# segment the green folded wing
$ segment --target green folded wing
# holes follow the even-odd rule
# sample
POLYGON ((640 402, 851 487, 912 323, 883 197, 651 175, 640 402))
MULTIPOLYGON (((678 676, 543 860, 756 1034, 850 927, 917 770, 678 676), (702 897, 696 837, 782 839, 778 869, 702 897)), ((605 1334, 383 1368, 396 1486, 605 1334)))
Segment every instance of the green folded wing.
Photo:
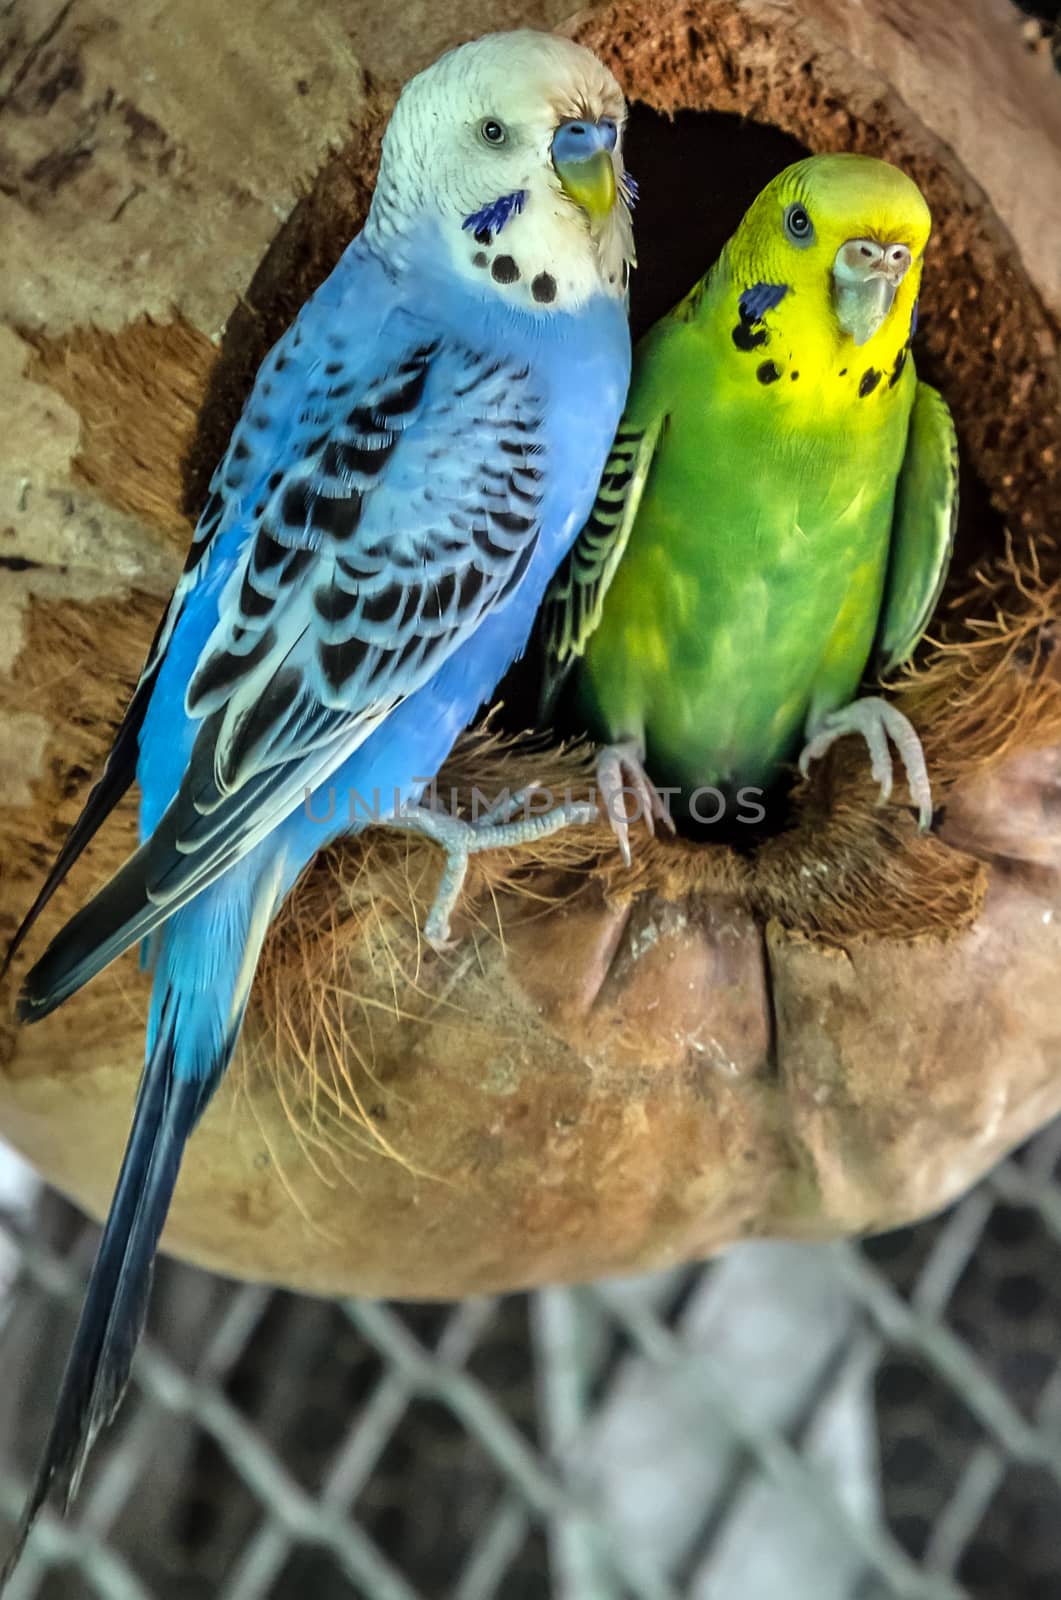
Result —
POLYGON ((543 675, 540 698, 540 719, 548 720, 563 684, 600 622, 605 597, 624 552, 636 517, 652 460, 666 419, 661 414, 643 429, 621 424, 608 458, 592 513, 553 578, 543 604, 539 626, 543 649, 543 675))
POLYGON ((890 559, 876 653, 876 668, 885 674, 908 659, 929 624, 945 580, 953 548, 958 506, 958 449, 953 421, 946 403, 934 388, 919 382, 911 414, 905 455, 897 484, 890 559))

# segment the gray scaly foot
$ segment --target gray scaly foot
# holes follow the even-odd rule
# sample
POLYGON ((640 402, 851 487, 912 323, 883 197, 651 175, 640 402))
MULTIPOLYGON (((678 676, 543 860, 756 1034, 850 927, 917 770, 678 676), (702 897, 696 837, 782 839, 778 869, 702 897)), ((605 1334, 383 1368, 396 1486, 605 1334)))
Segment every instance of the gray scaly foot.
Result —
POLYGON ((654 835, 656 822, 661 822, 674 834, 675 824, 662 798, 645 771, 643 764, 643 750, 638 739, 629 739, 602 748, 598 753, 596 766, 598 786, 606 815, 614 832, 626 866, 632 865, 629 835, 630 818, 626 809, 626 796, 633 793, 636 808, 633 820, 644 819, 650 838, 654 835))
POLYGON ((917 808, 920 831, 926 831, 932 821, 933 805, 927 768, 919 737, 909 719, 893 705, 878 696, 859 699, 824 716, 815 733, 805 746, 799 758, 799 770, 806 778, 811 762, 821 758, 837 740, 851 733, 859 734, 865 741, 870 755, 872 775, 880 787, 880 803, 886 802, 891 795, 893 784, 893 766, 888 740, 894 744, 905 771, 910 797, 917 808))
POLYGON ((570 825, 585 825, 599 819, 597 808, 589 803, 569 802, 535 815, 528 811, 531 795, 543 792, 534 783, 504 798, 481 816, 469 822, 440 810, 412 804, 386 823, 388 827, 422 835, 441 845, 446 854, 446 864, 423 930, 426 939, 437 951, 450 948, 450 919, 461 892, 471 855, 490 849, 519 847, 544 838, 570 825), (511 820, 521 810, 525 813, 518 821, 511 820))

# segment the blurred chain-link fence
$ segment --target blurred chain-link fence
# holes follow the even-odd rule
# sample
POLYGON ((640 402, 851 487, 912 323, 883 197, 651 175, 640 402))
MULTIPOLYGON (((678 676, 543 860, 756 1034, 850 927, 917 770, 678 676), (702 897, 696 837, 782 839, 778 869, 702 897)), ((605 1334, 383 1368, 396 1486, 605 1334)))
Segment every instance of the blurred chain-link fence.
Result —
MULTIPOLYGON (((9 1599, 256 1600, 359 1595, 374 1600, 626 1600, 885 1600, 1055 1600, 1061 1593, 1061 1126, 1041 1136, 941 1219, 861 1246, 743 1245, 711 1265, 627 1281, 438 1307, 314 1301, 227 1282, 163 1261, 129 1400, 96 1451, 69 1521, 43 1517, 9 1590, 9 1599)), ((26 1175, 12 1167, 0 1231, 0 1511, 14 1520, 47 1425, 95 1236, 55 1197, 28 1195, 26 1175)))

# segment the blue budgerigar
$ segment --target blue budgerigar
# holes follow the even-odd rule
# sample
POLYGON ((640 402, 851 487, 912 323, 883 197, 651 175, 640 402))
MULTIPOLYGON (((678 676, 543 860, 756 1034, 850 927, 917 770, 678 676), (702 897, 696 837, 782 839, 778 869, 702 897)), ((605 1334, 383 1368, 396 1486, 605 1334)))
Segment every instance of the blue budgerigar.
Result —
MULTIPOLYGON (((630 186, 622 167, 623 96, 611 75, 588 50, 562 38, 526 31, 486 37, 452 51, 405 86, 385 134, 378 183, 365 227, 266 359, 216 475, 181 576, 105 769, 15 944, 134 778, 141 784, 141 848, 57 936, 24 982, 23 1018, 40 1019, 137 942, 155 972, 144 1065, 130 1136, 41 1466, 24 1516, 15 1556, 49 1491, 68 1503, 94 1438, 119 1404, 143 1321, 151 1267, 186 1143, 234 1051, 263 938, 286 893, 318 850, 365 811, 438 840, 449 862, 427 932, 441 941, 469 851, 518 841, 544 824, 494 816, 470 824, 422 804, 424 787, 525 644, 546 584, 588 514, 629 384, 626 288, 632 260, 630 186)), ((572 821, 578 808, 559 809, 544 826, 572 821)))

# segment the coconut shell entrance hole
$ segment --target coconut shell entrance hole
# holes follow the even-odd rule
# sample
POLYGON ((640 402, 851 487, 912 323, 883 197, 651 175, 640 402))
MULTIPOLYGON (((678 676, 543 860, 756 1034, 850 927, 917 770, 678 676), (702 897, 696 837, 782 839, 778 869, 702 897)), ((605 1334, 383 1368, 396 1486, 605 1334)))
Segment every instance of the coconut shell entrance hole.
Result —
MULTIPOLYGON (((1055 994, 1061 946, 1061 678, 1057 652, 1058 334, 1015 244, 956 155, 849 52, 828 8, 703 1, 695 5, 624 3, 593 12, 577 31, 614 68, 633 102, 629 164, 642 184, 635 332, 664 311, 708 264, 763 181, 804 150, 854 149, 890 158, 920 182, 936 219, 915 358, 954 408, 968 480, 951 583, 902 702, 921 730, 944 824, 920 839, 900 796, 880 811, 862 751, 843 746, 814 784, 794 796, 794 825, 750 853, 696 841, 642 841, 633 875, 622 871, 606 827, 568 832, 534 852, 478 858, 450 955, 427 952, 417 935, 440 867, 431 848, 381 833, 330 851, 306 873, 269 939, 239 1059, 190 1147, 166 1238, 170 1248, 226 1272, 315 1290, 445 1296, 633 1270, 694 1257, 751 1233, 812 1237, 895 1225, 941 1204, 1058 1107, 1055 994)), ((77 481, 177 550, 264 352, 336 259, 367 207, 386 105, 370 91, 355 138, 323 168, 269 249, 215 350, 199 328, 177 321, 33 336, 32 375, 78 413, 77 481)), ((34 598, 8 701, 45 719, 45 759, 28 800, 0 816, 6 914, 26 903, 101 758, 158 616, 157 594, 85 599, 57 588, 34 598)), ((0 1128, 58 1182, 99 1213, 109 1198, 139 1065, 146 986, 125 962, 37 1029, 0 1034, 0 1128)), ((498 718, 460 744, 441 780, 443 792, 589 784, 589 754, 507 737, 498 718)), ((127 813, 58 903, 56 921, 116 865, 133 836, 127 813)), ((521 726, 520 682, 514 679, 503 716, 521 726)))

